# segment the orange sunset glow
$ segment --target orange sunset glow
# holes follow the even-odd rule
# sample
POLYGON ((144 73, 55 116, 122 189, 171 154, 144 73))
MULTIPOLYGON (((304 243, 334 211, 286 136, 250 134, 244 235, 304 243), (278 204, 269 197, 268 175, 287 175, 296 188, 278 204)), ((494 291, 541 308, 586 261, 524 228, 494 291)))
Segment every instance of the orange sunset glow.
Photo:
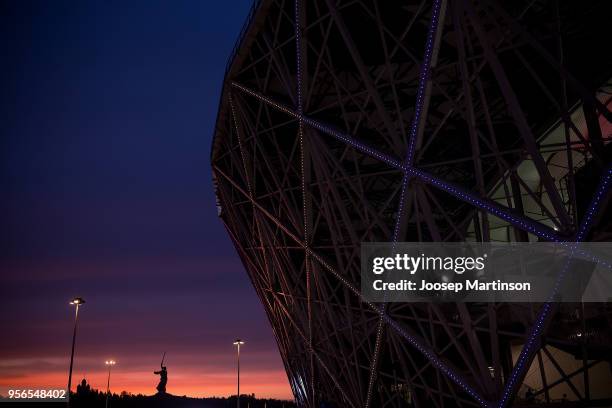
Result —
MULTIPOLYGON (((236 393, 236 374, 231 372, 221 373, 203 373, 187 369, 182 372, 173 374, 168 385, 168 392, 175 395, 186 395, 194 397, 229 396, 236 393)), ((257 396, 264 396, 279 399, 292 399, 291 392, 286 381, 281 379, 285 376, 285 371, 249 371, 241 374, 241 393, 253 393, 257 396)), ((121 369, 118 365, 112 374, 111 391, 115 393, 126 391, 135 394, 151 395, 155 393, 156 378, 151 371, 121 369)), ((63 372, 51 371, 43 371, 31 374, 0 378, 0 388, 12 387, 16 388, 30 387, 34 384, 43 388, 64 388, 66 384, 67 373, 63 372)), ((102 369, 85 374, 85 376, 92 387, 102 390, 106 389, 107 372, 102 369)), ((74 377, 79 383, 83 375, 79 374, 74 377)))
MULTIPOLYGON (((228 396, 236 394, 236 376, 235 367, 229 366, 227 370, 221 370, 205 365, 201 367, 182 365, 173 369, 172 365, 168 364, 169 375, 168 392, 174 395, 186 395, 194 397, 228 396)), ((53 358, 34 360, 5 360, 0 363, 0 368, 4 375, 0 376, 0 388, 30 388, 34 386, 45 388, 65 388, 67 381, 67 369, 61 370, 50 368, 66 362, 53 358), (28 372, 18 367, 27 367, 36 364, 43 368, 28 372)), ((241 369, 241 393, 245 393, 279 399, 292 399, 284 370, 260 369, 245 363, 241 369)), ((131 363, 127 367, 118 360, 111 373, 111 392, 118 393, 125 391, 134 394, 154 395, 158 377, 152 374, 155 368, 131 363)), ((85 377, 93 388, 105 391, 108 372, 104 365, 104 361, 96 367, 92 359, 83 359, 84 363, 74 369, 73 388, 85 377)))
POLYGON ((110 383, 113 393, 156 395, 162 354, 166 352, 167 393, 178 396, 203 397, 236 395, 237 366, 234 339, 243 337, 245 344, 241 351, 240 392, 262 398, 293 399, 288 381, 268 317, 218 216, 209 159, 213 123, 227 57, 251 5, 251 0, 230 2, 141 3, 71 2, 3 2, 0 41, 4 56, 9 56, 13 65, 2 70, 3 92, 11 101, 3 121, 0 196, 0 307, 0 394, 7 388, 67 388, 76 307, 68 303, 77 296, 86 300, 79 310, 71 391, 85 378, 92 388, 105 391, 108 371, 104 361, 114 359, 110 383))

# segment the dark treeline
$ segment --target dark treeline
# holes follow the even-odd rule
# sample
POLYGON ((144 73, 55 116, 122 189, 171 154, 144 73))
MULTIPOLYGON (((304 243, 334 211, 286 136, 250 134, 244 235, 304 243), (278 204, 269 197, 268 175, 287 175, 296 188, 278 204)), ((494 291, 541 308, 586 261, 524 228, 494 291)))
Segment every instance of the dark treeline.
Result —
MULTIPOLYGON (((109 408, 164 408, 168 407, 177 408, 233 408, 237 405, 235 396, 224 398, 220 397, 198 398, 176 396, 167 394, 162 396, 157 395, 151 396, 147 396, 140 394, 136 395, 124 392, 120 394, 111 394, 109 397, 109 408)), ((86 408, 105 407, 106 399, 106 393, 102 391, 79 385, 76 393, 72 394, 71 399, 71 406, 75 408, 86 408)), ((257 399, 254 394, 249 395, 241 395, 240 403, 242 408, 294 408, 297 406, 291 401, 286 401, 271 399, 257 399)))

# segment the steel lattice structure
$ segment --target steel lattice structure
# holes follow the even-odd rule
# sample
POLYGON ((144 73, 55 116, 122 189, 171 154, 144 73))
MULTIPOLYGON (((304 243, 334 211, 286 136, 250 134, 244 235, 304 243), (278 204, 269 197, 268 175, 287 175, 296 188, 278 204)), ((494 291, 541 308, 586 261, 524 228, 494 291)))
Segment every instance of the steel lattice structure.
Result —
POLYGON ((524 397, 526 386, 533 388, 533 399, 550 406, 576 400, 584 406, 611 405, 612 311, 609 304, 568 305, 550 304, 370 304, 359 293, 361 241, 563 241, 607 241, 612 235, 610 196, 612 55, 607 32, 612 5, 609 1, 547 0, 409 0, 405 1, 263 0, 254 5, 227 67, 211 157, 220 213, 271 322, 296 400, 303 406, 374 407, 449 407, 531 405, 524 397))

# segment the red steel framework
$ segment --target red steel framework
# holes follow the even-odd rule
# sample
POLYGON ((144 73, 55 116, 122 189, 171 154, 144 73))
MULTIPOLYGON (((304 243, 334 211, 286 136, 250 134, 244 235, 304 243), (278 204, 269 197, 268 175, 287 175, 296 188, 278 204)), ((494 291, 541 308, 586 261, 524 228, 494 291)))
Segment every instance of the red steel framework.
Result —
POLYGON ((378 407, 608 406, 612 404, 612 308, 610 304, 474 304, 368 303, 360 294, 360 243, 384 241, 606 241, 612 236, 612 211, 610 207, 612 136, 612 56, 608 29, 612 6, 609 1, 547 0, 437 0, 409 1, 263 0, 254 4, 227 66, 212 151, 212 164, 219 211, 271 322, 296 400, 301 406, 378 407))

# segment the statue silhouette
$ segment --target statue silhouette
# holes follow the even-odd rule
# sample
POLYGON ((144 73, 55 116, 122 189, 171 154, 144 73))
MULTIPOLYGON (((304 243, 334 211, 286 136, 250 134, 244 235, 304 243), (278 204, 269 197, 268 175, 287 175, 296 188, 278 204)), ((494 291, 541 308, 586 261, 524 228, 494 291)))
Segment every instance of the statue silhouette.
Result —
POLYGON ((79 385, 77 385, 77 394, 80 395, 84 395, 89 394, 91 390, 90 386, 87 382, 85 378, 84 377, 79 385))
POLYGON ((157 371, 154 371, 154 374, 160 375, 160 381, 156 388, 158 390, 158 394, 162 395, 166 394, 167 375, 167 371, 166 366, 161 366, 161 370, 157 371))

